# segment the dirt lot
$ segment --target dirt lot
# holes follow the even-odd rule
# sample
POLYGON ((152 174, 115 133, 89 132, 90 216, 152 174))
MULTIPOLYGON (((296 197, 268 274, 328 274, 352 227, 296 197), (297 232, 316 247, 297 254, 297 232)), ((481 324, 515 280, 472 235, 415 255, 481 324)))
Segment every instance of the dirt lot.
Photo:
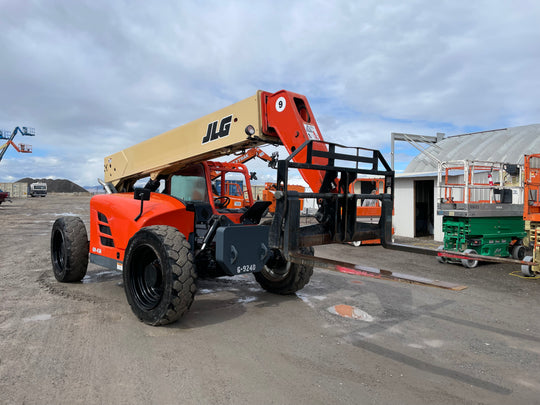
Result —
POLYGON ((280 297, 264 292, 250 275, 199 282, 199 291, 190 312, 178 323, 165 327, 150 327, 136 320, 125 299, 121 274, 91 265, 83 283, 59 284, 52 276, 49 254, 49 235, 53 221, 60 215, 78 215, 88 222, 88 197, 49 196, 38 199, 18 200, 0 205, 0 227, 2 234, 0 257, 0 403, 5 404, 358 404, 531 404, 540 402, 540 325, 535 315, 540 303, 540 280, 527 280, 511 275, 518 267, 503 265, 482 265, 475 269, 437 263, 433 257, 384 250, 379 246, 354 247, 347 245, 318 248, 315 254, 467 285, 468 289, 458 292, 364 278, 316 269, 310 285, 293 297, 280 297), (342 317, 335 313, 336 304, 352 306, 357 319, 342 317))

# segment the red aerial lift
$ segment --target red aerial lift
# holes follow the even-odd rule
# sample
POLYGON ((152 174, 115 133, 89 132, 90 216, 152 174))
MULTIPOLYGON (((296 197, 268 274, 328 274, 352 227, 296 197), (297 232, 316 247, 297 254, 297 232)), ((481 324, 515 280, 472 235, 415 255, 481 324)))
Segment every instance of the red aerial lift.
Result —
POLYGON ((11 133, 6 130, 0 130, 0 139, 7 140, 0 148, 0 162, 10 145, 18 152, 21 153, 32 153, 32 146, 30 145, 21 143, 17 145, 12 141, 18 132, 19 133, 24 136, 35 136, 35 129, 27 127, 16 127, 11 133))

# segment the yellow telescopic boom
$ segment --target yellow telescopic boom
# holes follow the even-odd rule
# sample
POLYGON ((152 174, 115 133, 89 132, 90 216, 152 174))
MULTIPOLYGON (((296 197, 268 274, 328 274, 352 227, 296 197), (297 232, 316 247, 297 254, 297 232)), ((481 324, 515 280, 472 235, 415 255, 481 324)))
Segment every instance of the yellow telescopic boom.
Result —
POLYGON ((105 181, 111 183, 120 191, 128 191, 135 181, 141 178, 149 176, 154 179, 161 175, 169 174, 189 165, 223 156, 269 142, 276 143, 276 138, 265 136, 262 131, 261 108, 261 91, 258 91, 255 95, 213 113, 130 147, 105 158, 105 181))

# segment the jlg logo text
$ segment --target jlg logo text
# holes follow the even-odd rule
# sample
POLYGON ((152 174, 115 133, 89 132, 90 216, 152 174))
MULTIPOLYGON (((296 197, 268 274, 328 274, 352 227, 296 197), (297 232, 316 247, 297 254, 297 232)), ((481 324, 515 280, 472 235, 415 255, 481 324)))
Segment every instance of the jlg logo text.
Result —
POLYGON ((208 124, 207 131, 206 135, 202 138, 202 144, 224 137, 229 135, 230 127, 232 119, 232 115, 222 118, 219 127, 219 132, 218 129, 218 121, 214 121, 208 124))

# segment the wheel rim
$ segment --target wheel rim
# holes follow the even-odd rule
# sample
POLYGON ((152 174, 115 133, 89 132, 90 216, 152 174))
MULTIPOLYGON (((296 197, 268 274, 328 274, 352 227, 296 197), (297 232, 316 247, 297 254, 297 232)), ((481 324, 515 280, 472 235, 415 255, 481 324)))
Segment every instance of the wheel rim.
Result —
POLYGON ((59 231, 55 231, 53 238, 52 255, 53 260, 54 268, 59 274, 65 272, 66 260, 66 251, 64 237, 63 233, 59 231))
POLYGON ((467 268, 474 268, 478 265, 478 261, 477 260, 473 260, 469 259, 470 260, 464 260, 463 263, 467 268))
POLYGON ((139 307, 147 311, 152 310, 160 303, 163 296, 163 277, 162 266, 157 254, 150 246, 145 245, 137 248, 132 257, 131 264, 131 276, 129 279, 129 287, 133 297, 139 307))
POLYGON ((272 260, 263 267, 262 271, 268 279, 274 281, 278 281, 282 280, 286 278, 290 271, 291 263, 287 261, 280 256, 279 258, 272 260))

